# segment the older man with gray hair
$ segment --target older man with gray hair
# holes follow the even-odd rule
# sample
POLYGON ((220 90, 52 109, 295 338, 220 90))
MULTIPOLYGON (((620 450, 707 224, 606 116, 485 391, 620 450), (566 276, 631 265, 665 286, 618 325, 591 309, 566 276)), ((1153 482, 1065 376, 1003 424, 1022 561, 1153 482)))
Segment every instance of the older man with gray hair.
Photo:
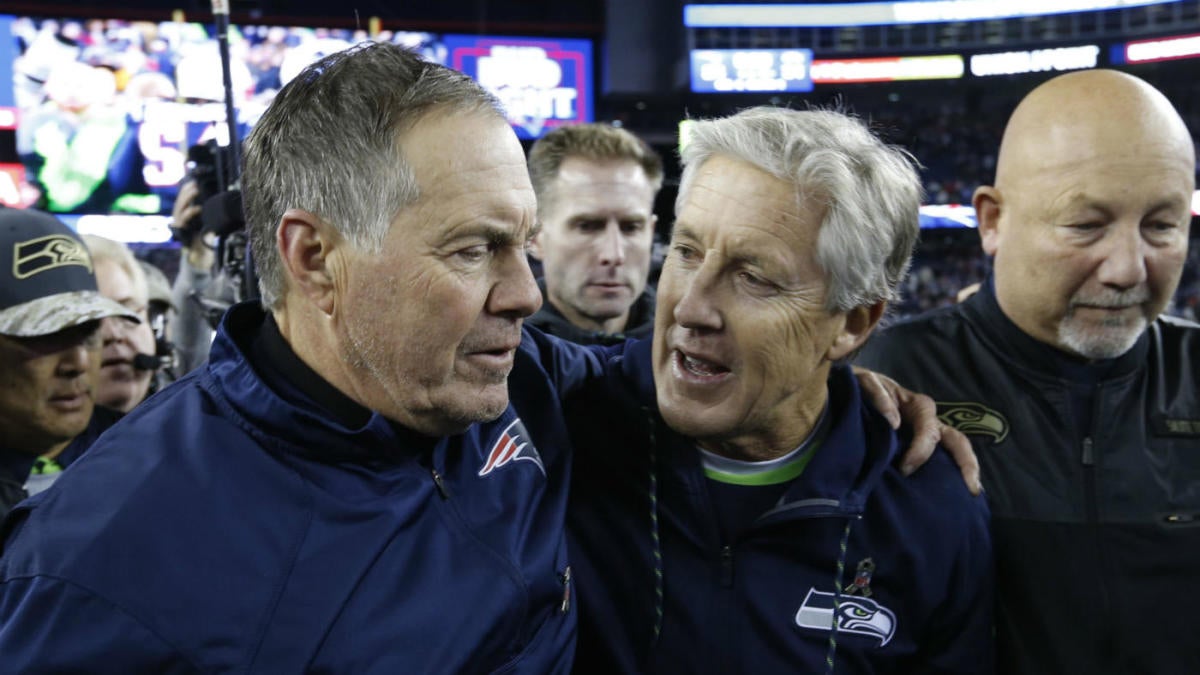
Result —
POLYGON ((569 669, 576 632, 563 523, 568 469, 557 393, 520 324, 541 302, 524 254, 535 223, 535 204, 519 143, 493 98, 471 79, 394 45, 376 43, 326 57, 303 72, 281 91, 248 138, 244 181, 248 225, 261 278, 263 302, 234 306, 223 319, 208 363, 132 412, 51 489, 19 505, 5 522, 0 560, 0 651, 4 672, 553 673, 569 669))
POLYGON ((627 349, 619 368, 571 398, 567 409, 577 460, 568 524, 582 611, 577 671, 690 673, 879 672, 974 673, 991 671, 992 564, 985 502, 969 494, 949 457, 941 452, 909 479, 893 462, 905 441, 866 403, 848 367, 841 363, 871 334, 905 272, 918 231, 919 180, 909 156, 880 142, 860 121, 837 112, 755 108, 728 118, 697 122, 681 157, 685 165, 670 248, 661 277, 653 343, 627 349))

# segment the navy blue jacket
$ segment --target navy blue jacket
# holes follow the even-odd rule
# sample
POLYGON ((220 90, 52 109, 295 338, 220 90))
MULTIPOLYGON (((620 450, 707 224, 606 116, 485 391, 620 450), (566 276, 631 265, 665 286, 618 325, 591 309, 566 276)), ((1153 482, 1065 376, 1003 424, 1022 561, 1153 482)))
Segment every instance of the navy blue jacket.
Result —
POLYGON ((577 455, 567 527, 581 610, 577 672, 760 674, 769 673, 988 673, 992 667, 992 559, 985 501, 970 495, 948 455, 940 451, 912 477, 903 477, 892 461, 904 444, 878 413, 864 405, 855 379, 846 367, 836 367, 829 376, 831 431, 801 476, 792 482, 780 503, 731 540, 723 540, 695 445, 666 427, 656 409, 648 342, 628 349, 607 375, 570 397, 566 410, 577 455), (839 608, 836 635, 831 630, 835 601, 839 608), (854 591, 856 576, 871 595, 854 591))
POLYGON ((525 335, 510 381, 513 400, 501 418, 450 438, 421 438, 374 413, 362 428, 346 428, 328 420, 311 403, 266 387, 246 353, 264 318, 258 308, 244 304, 229 312, 214 342, 210 362, 144 404, 111 429, 54 487, 20 505, 5 523, 0 580, 0 672, 185 673, 555 673, 571 667, 577 615, 571 597, 563 523, 570 465, 556 385, 563 365, 541 336, 525 335))

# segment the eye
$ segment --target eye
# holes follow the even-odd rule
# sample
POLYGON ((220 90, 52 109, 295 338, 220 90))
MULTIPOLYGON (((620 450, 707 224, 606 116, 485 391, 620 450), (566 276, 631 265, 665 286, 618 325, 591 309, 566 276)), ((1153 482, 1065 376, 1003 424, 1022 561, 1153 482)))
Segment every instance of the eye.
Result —
POLYGON ((623 221, 620 223, 620 227, 622 234, 631 235, 639 233, 643 231, 645 223, 642 221, 623 221))
POLYGON ((679 260, 687 262, 698 260, 699 256, 699 252, 695 249, 684 244, 677 244, 672 245, 671 249, 672 255, 678 258, 679 260))
POLYGON ((1153 232, 1158 233, 1165 233, 1178 229, 1178 224, 1173 222, 1163 221, 1154 221, 1147 224, 1146 227, 1153 232))
POLYGON ((604 221, 598 220, 584 220, 576 222, 576 228, 581 232, 590 234, 603 231, 606 225, 604 221))
POLYGON ((474 263, 481 261, 488 256, 491 251, 491 247, 486 244, 479 244, 456 251, 454 255, 461 260, 465 262, 474 263))
POLYGON ((738 273, 738 278, 743 282, 749 286, 758 289, 768 289, 774 287, 772 283, 766 279, 750 272, 743 270, 738 273))

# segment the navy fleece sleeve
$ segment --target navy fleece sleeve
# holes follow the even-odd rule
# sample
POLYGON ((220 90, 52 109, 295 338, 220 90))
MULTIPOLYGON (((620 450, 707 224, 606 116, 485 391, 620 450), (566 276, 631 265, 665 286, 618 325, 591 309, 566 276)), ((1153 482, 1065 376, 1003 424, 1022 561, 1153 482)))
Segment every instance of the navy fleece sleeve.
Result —
POLYGON ((139 672, 171 674, 197 673, 198 669, 127 613, 82 588, 54 578, 34 576, 11 578, 0 583, 0 671, 25 675, 86 673, 90 675, 122 675, 139 672))

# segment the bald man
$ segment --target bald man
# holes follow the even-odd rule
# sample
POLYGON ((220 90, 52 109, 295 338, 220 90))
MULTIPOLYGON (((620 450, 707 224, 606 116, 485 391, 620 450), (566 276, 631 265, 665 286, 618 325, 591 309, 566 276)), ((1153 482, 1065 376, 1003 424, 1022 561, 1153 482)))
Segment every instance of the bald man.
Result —
POLYGON ((1200 326, 1161 316, 1178 283, 1186 255, 1195 166, 1193 144, 1180 117, 1162 94, 1140 79, 1116 71, 1097 70, 1059 76, 1038 87, 1021 102, 1005 129, 994 186, 979 187, 974 196, 984 252, 993 257, 993 276, 967 301, 892 327, 869 342, 857 361, 937 399, 940 419, 969 435, 979 456, 991 507, 999 589, 996 595, 999 672, 1023 674, 1200 673, 1200 645, 1196 625, 1200 597, 1200 326))

